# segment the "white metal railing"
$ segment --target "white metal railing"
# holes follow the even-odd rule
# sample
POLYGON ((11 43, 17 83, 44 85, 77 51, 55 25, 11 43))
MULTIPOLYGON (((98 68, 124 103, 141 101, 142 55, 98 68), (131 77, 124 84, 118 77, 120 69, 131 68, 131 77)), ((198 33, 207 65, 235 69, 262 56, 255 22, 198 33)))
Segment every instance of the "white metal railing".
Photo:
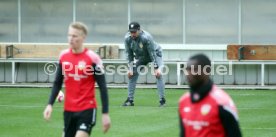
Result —
MULTIPOLYGON (((217 61, 211 62, 215 65, 225 65, 229 64, 234 65, 260 65, 261 67, 261 86, 265 86, 265 81, 264 83, 265 77, 265 66, 268 65, 276 65, 276 61, 261 61, 257 60, 255 61, 217 61)), ((17 63, 55 63, 59 62, 55 59, 47 59, 29 58, 27 59, 0 59, 0 62, 11 63, 12 69, 12 76, 11 74, 12 80, 12 84, 14 84, 16 83, 16 79, 15 72, 16 72, 15 65, 17 63)), ((182 79, 181 78, 181 72, 182 70, 181 65, 188 63, 186 62, 188 61, 174 60, 164 60, 164 64, 174 64, 176 65, 177 77, 177 85, 180 86, 181 84, 182 79)), ((103 62, 105 64, 123 64, 127 63, 127 61, 123 59, 104 59, 103 62)))
MULTIPOLYGON (((227 64, 234 65, 261 65, 261 86, 265 86, 265 81, 264 83, 265 77, 265 65, 275 65, 276 63, 276 61, 265 61, 255 60, 257 61, 251 60, 250 61, 246 60, 248 61, 214 61, 213 63, 214 65, 218 65, 222 64, 223 65, 227 64)), ((187 63, 185 62, 177 62, 177 85, 180 86, 181 84, 181 65, 187 63)))

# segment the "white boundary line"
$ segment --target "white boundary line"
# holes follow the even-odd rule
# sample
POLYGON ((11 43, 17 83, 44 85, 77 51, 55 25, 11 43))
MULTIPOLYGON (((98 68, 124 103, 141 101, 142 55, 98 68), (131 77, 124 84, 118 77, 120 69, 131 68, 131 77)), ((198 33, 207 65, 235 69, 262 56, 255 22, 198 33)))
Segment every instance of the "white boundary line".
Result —
MULTIPOLYGON (((123 107, 118 104, 119 105, 113 105, 108 107, 115 108, 127 108, 125 109, 130 108, 130 109, 135 108, 162 108, 160 109, 165 108, 175 108, 175 109, 179 107, 170 106, 162 107, 158 107, 157 105, 155 106, 141 106, 127 107, 123 107)), ((46 106, 42 106, 34 105, 35 106, 29 105, 4 105, 0 104, 0 107, 11 107, 15 108, 13 107, 20 108, 43 108, 46 106)), ((250 109, 255 110, 271 110, 276 111, 276 109, 266 108, 253 108, 247 107, 249 108, 243 107, 237 109, 240 110, 246 110, 250 109)), ((56 108, 63 108, 63 103, 62 106, 53 106, 56 108)), ((98 108, 101 108, 101 106, 98 106, 98 108)))
POLYGON ((276 130, 276 128, 241 128, 244 130, 276 130))
MULTIPOLYGON (((261 86, 243 85, 219 85, 217 86, 225 90, 231 89, 236 90, 275 90, 276 92, 276 86, 261 86)), ((0 83, 0 87, 5 88, 16 88, 20 87, 29 88, 47 88, 52 87, 52 83, 33 83, 29 84, 23 83, 18 83, 14 84, 8 83, 0 83)), ((189 88, 188 85, 184 85, 178 86, 174 84, 169 84, 165 85, 166 90, 167 89, 187 89, 189 88)), ((144 84, 146 85, 141 84, 137 84, 137 88, 136 86, 137 89, 143 88, 141 89, 155 89, 157 85, 153 84, 144 84)), ((123 88, 123 89, 127 88, 127 84, 107 84, 107 87, 110 88, 123 88)))

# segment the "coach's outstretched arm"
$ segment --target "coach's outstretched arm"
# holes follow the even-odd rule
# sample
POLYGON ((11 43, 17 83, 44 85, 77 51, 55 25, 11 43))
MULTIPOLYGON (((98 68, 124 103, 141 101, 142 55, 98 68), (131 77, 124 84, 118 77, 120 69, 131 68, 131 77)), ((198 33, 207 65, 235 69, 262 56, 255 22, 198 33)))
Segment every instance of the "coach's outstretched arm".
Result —
POLYGON ((150 58, 154 65, 154 68, 157 69, 160 67, 157 65, 159 65, 157 61, 157 57, 156 52, 154 46, 155 48, 155 43, 151 40, 147 40, 146 42, 147 46, 146 44, 147 48, 147 50, 150 58))
POLYGON ((160 67, 157 61, 157 57, 155 47, 154 49, 155 45, 155 44, 153 40, 150 39, 146 41, 147 45, 145 46, 147 46, 147 50, 149 54, 149 56, 152 62, 153 62, 154 68, 154 72, 156 77, 159 78, 160 78, 161 74, 161 71, 159 67, 160 67))
POLYGON ((45 120, 49 120, 51 116, 52 111, 52 107, 59 92, 62 87, 63 79, 64 78, 62 74, 62 66, 60 63, 58 66, 56 75, 55 80, 53 84, 53 86, 51 94, 49 99, 48 104, 45 109, 43 115, 44 113, 44 118, 45 120))
POLYGON ((125 47, 125 52, 128 63, 129 70, 128 71, 128 78, 131 78, 133 75, 134 59, 134 56, 133 51, 130 47, 129 40, 129 38, 126 38, 124 43, 125 47))
POLYGON ((111 121, 108 112, 109 112, 109 108, 108 91, 107 89, 105 77, 103 69, 95 64, 93 64, 94 72, 94 77, 99 87, 101 100, 102 104, 102 116, 103 132, 106 133, 108 131, 111 125, 111 121))

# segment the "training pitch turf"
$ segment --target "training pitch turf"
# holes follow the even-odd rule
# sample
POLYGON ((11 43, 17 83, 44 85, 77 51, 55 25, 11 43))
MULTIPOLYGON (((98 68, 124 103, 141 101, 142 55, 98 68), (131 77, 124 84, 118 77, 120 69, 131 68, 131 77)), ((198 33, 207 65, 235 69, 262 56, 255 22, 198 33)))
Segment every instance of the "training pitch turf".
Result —
MULTIPOLYGON (((163 108, 158 108, 158 97, 155 89, 137 89, 135 97, 135 107, 121 107, 120 105, 125 101, 127 92, 126 89, 109 89, 110 107, 110 114, 112 122, 112 126, 110 130, 106 135, 101 132, 101 107, 98 108, 97 123, 92 132, 92 136, 97 137, 177 137, 179 130, 177 108, 177 104, 179 97, 187 90, 179 89, 166 89, 167 99, 167 106, 163 108)), ((50 92, 50 88, 0 88, 0 137, 59 137, 61 136, 63 121, 62 119, 63 103, 55 103, 53 114, 51 119, 48 123, 43 120, 42 113, 47 102, 50 92)), ((276 91, 272 90, 226 90, 234 100, 239 111, 240 124, 242 131, 244 137, 276 137, 276 91)), ((98 96, 99 94, 97 90, 98 105, 101 106, 98 96)))

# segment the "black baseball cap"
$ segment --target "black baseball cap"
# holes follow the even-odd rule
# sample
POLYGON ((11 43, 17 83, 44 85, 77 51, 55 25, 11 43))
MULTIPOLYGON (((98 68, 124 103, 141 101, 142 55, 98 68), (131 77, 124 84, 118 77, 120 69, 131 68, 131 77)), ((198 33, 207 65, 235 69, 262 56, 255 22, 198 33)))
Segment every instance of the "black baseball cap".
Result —
POLYGON ((129 25, 129 31, 132 32, 137 32, 135 31, 140 30, 140 24, 137 22, 131 22, 129 25))

